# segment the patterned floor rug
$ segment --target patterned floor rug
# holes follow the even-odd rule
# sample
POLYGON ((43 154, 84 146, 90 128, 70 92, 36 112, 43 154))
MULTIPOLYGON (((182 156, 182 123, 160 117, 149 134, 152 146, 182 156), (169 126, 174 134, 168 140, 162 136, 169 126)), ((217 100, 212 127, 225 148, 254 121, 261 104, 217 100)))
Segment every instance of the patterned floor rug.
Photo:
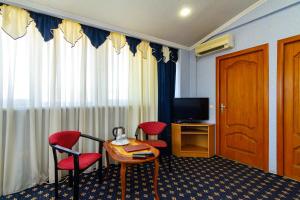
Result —
MULTIPOLYGON (((228 160, 218 157, 214 157, 209 159, 199 158, 181 158, 173 157, 173 170, 169 173, 167 162, 167 158, 163 158, 160 168, 160 172, 158 184, 159 186, 159 195, 161 199, 179 200, 214 199, 289 199, 293 200, 300 199, 300 183, 289 179, 283 178, 273 174, 264 173, 263 171, 253 168, 228 160)), ((121 193, 119 174, 119 166, 111 165, 108 179, 99 184, 96 172, 81 175, 80 198, 85 200, 104 199, 120 199, 121 193)), ((126 199, 131 199, 136 200, 141 199, 145 200, 149 199, 154 200, 152 184, 153 164, 148 164, 139 167, 133 166, 128 168, 127 176, 126 199)), ((0 199, 51 199, 54 195, 54 184, 43 184, 15 194, 0 197, 0 199)), ((61 199, 72 199, 72 189, 68 185, 68 181, 60 183, 60 189, 59 194, 61 199)))

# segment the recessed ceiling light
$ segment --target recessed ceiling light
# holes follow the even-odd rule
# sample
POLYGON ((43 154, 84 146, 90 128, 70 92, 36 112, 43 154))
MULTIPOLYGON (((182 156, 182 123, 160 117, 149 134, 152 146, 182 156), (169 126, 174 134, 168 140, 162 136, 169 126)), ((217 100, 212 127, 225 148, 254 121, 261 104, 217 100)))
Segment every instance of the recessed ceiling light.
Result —
POLYGON ((191 9, 187 7, 185 7, 181 9, 180 12, 180 16, 182 17, 186 17, 190 15, 191 13, 191 9))

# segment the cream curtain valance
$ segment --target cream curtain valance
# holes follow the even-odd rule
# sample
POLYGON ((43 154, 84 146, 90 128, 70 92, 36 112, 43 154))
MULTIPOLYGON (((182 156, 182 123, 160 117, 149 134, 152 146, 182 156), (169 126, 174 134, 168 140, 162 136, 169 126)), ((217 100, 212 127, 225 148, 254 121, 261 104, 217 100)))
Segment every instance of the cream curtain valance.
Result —
POLYGON ((54 38, 53 30, 59 29, 63 32, 65 40, 67 41, 74 47, 77 41, 81 39, 84 34, 89 38, 92 45, 97 48, 103 44, 106 39, 110 39, 115 50, 119 54, 122 48, 127 44, 130 46, 130 51, 135 55, 137 50, 141 52, 143 58, 147 59, 148 48, 152 48, 153 54, 158 62, 162 61, 167 62, 170 60, 176 63, 177 59, 177 55, 172 57, 172 54, 177 54, 177 49, 167 47, 157 44, 126 36, 123 34, 115 32, 110 32, 80 24, 76 22, 66 19, 61 20, 61 19, 42 14, 37 13, 9 5, 0 5, 0 13, 2 16, 2 24, 0 24, 3 30, 14 39, 22 37, 26 34, 28 25, 33 21, 44 39, 45 43, 46 42, 54 38))
POLYGON ((111 32, 109 36, 109 38, 112 42, 113 47, 114 47, 117 54, 120 54, 120 50, 126 45, 126 39, 125 35, 123 35, 119 33, 115 32, 111 32))
POLYGON ((59 28, 64 34, 64 36, 65 40, 72 44, 72 47, 76 45, 75 44, 82 36, 83 35, 82 30, 80 24, 73 22, 74 21, 64 19, 60 25, 59 23, 59 28))
POLYGON ((30 17, 29 13, 23 9, 11 6, 6 5, 2 5, 1 8, 0 12, 2 16, 2 29, 14 39, 17 39, 25 35, 27 30, 28 25, 30 24, 32 20, 30 17))
POLYGON ((148 53, 147 53, 149 48, 150 48, 149 42, 143 41, 138 45, 137 49, 141 52, 143 58, 146 59, 147 59, 148 53))

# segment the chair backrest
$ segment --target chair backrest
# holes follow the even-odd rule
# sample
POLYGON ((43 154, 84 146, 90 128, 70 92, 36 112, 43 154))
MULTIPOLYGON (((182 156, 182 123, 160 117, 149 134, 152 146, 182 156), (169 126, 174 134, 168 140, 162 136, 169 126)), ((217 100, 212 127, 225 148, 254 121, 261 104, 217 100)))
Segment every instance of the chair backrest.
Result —
POLYGON ((62 146, 66 148, 72 149, 72 148, 77 142, 81 134, 79 131, 62 131, 54 133, 53 134, 49 136, 49 144, 54 145, 58 145, 62 146))
POLYGON ((144 133, 150 135, 157 135, 163 132, 165 128, 167 125, 166 123, 153 121, 151 122, 147 122, 141 123, 138 127, 143 130, 144 133))

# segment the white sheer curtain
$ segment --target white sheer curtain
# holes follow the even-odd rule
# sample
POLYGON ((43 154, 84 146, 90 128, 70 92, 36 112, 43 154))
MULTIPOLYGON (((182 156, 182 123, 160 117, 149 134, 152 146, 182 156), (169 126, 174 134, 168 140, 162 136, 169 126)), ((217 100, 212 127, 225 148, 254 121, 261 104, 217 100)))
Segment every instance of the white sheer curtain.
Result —
MULTIPOLYGON (((79 130, 105 140, 111 138, 111 131, 114 126, 123 126, 127 128, 129 136, 133 136, 138 123, 142 121, 157 120, 157 65, 155 59, 151 54, 151 47, 147 49, 148 59, 143 58, 140 51, 133 57, 127 44, 118 55, 109 39, 97 49, 92 46, 85 35, 73 47, 67 42, 59 29, 54 30, 54 39, 48 42, 44 42, 33 21, 27 29, 27 35, 17 40, 12 39, 4 31, 0 30, 0 195, 8 194, 19 191, 52 178, 53 174, 53 163, 52 154, 49 150, 48 143, 48 135, 56 131, 70 129, 79 130)), ((77 149, 83 152, 97 151, 97 144, 82 139, 77 149)))

